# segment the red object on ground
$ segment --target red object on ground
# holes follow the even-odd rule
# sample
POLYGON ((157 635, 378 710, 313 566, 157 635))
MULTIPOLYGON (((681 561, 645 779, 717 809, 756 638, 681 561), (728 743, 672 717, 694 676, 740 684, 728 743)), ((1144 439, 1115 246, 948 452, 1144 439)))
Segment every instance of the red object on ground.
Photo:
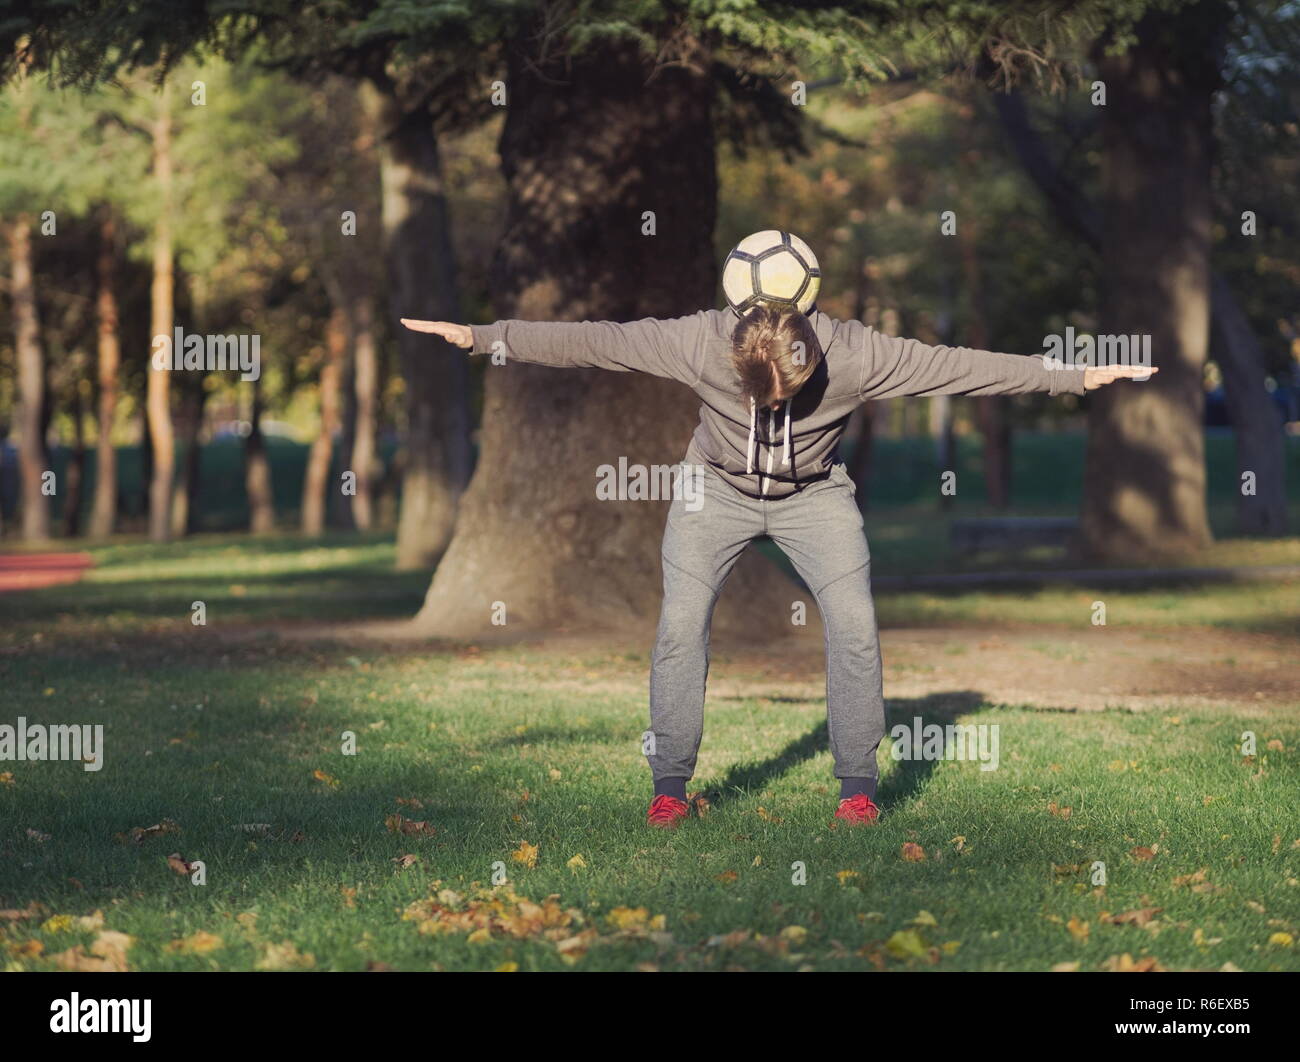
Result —
POLYGON ((671 796, 661 794, 655 797, 650 806, 647 816, 647 824, 653 827, 669 829, 675 828, 688 816, 688 806, 686 802, 671 796))
POLYGON ((859 793, 849 798, 841 800, 834 817, 854 825, 865 825, 874 823, 879 815, 879 809, 867 795, 859 793))
POLYGON ((94 560, 87 552, 69 553, 24 553, 0 554, 0 592, 35 589, 78 582, 87 569, 94 566, 94 560))

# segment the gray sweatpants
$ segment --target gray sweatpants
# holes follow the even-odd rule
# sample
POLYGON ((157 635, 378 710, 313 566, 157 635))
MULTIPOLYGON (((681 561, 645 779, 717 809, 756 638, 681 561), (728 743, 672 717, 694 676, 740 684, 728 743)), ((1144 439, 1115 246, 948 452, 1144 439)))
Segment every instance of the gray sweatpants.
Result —
POLYGON ((680 496, 671 503, 662 548, 664 596, 652 664, 650 690, 652 753, 647 756, 654 778, 691 778, 702 736, 711 618, 722 585, 749 542, 766 534, 785 552, 814 596, 823 618, 827 664, 827 708, 829 739, 837 778, 870 778, 873 793, 877 776, 876 753, 884 731, 884 710, 878 633, 870 587, 870 557, 851 478, 842 464, 836 464, 829 477, 785 498, 754 498, 738 492, 705 466, 701 494, 690 505, 680 496))

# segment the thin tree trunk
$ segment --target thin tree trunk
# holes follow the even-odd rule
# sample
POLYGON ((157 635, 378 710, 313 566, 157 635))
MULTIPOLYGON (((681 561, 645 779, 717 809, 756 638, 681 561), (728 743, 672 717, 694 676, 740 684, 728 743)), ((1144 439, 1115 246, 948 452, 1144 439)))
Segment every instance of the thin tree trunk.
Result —
POLYGON ((201 460, 202 454, 201 435, 207 392, 204 383, 206 373, 199 371, 182 373, 181 380, 179 449, 183 457, 173 494, 171 526, 174 537, 181 537, 198 529, 199 518, 198 500, 201 488, 201 460))
POLYGON ((8 246, 11 269, 10 291, 14 321, 18 384, 19 460, 21 491, 21 535, 27 541, 42 541, 49 538, 51 529, 49 499, 43 491, 43 477, 49 465, 43 430, 45 394, 45 353, 42 345, 34 279, 35 274, 31 237, 31 219, 26 215, 19 215, 7 227, 8 246))
POLYGON ((379 354, 375 331, 373 298, 364 294, 354 305, 352 336, 353 396, 354 412, 350 456, 350 469, 354 473, 356 493, 351 499, 352 526, 361 531, 371 530, 375 522, 375 479, 377 459, 377 434, 379 354))
POLYGON ((1144 383, 1112 385, 1095 393, 1089 401, 1087 458, 1081 527, 1083 551, 1091 557, 1125 559, 1187 554, 1211 543, 1206 511, 1202 376, 1208 348, 1210 292, 1209 258, 1211 219, 1210 174, 1212 143, 1211 100, 1218 83, 1218 65, 1200 22, 1208 5, 1198 5, 1171 17, 1146 17, 1139 28, 1138 43, 1124 55, 1102 57, 1099 72, 1109 91, 1103 119, 1103 204, 1101 333, 1118 336, 1150 335, 1153 360, 1161 372, 1144 383))
MULTIPOLYGON (((459 319, 455 269, 437 139, 426 111, 404 112, 392 91, 366 83, 362 99, 370 118, 382 132, 380 158, 385 256, 391 281, 390 318, 459 319)), ((463 354, 439 340, 398 327, 397 340, 406 396, 405 460, 397 541, 397 567, 404 569, 432 567, 451 539, 460 497, 468 483, 471 464, 468 370, 463 354)))
MULTIPOLYGON (((199 496, 201 489, 201 432, 208 393, 205 385, 206 370, 198 369, 179 373, 179 451, 183 456, 172 497, 171 526, 174 537, 182 537, 196 530, 199 522, 199 496)), ((190 317, 196 334, 206 335, 208 331, 208 283, 202 275, 195 275, 190 278, 190 317)))
MULTIPOLYGON (((171 215, 173 175, 172 136, 168 83, 164 82, 160 90, 153 130, 153 171, 159 207, 153 238, 153 274, 151 294, 151 333, 155 344, 161 336, 171 340, 174 323, 174 256, 171 215)), ((170 404, 170 368, 160 370, 153 365, 151 357, 147 379, 147 417, 152 450, 152 470, 150 483, 149 536, 155 542, 167 542, 171 535, 171 506, 175 467, 174 434, 170 404)))
MULTIPOLYGON (((510 102, 500 147, 508 191, 507 227, 495 261, 493 285, 498 315, 536 320, 631 319, 684 315, 714 304, 716 275, 712 239, 716 202, 716 177, 707 60, 653 66, 632 49, 612 46, 572 61, 538 60, 517 40, 508 51, 510 102), (646 210, 655 212, 657 236, 641 235, 646 210)), ((417 622, 425 631, 462 634, 491 630, 494 602, 502 602, 512 629, 604 629, 654 619, 661 593, 660 544, 666 511, 662 503, 598 501, 594 487, 598 466, 625 458, 632 465, 679 463, 697 417, 698 399, 678 384, 647 376, 586 370, 559 371, 508 362, 488 366, 479 462, 449 549, 439 566, 417 622)), ((755 640, 788 631, 794 588, 752 550, 737 567, 720 602, 715 628, 740 627, 755 640)), ((431 361, 439 354, 424 346, 420 354, 431 361)))
POLYGON ((270 533, 275 527, 275 519, 271 469, 264 436, 261 427, 262 409, 261 378, 253 382, 252 405, 250 415, 250 430, 245 447, 245 484, 250 516, 249 530, 254 534, 270 533))
POLYGON ((117 466, 113 435, 118 398, 118 377, 120 362, 119 322, 116 289, 117 246, 115 220, 111 208, 104 208, 100 228, 100 242, 97 260, 97 295, 96 299, 98 396, 95 488, 89 532, 92 537, 101 538, 111 535, 115 530, 117 502, 117 466))
POLYGON ((340 382, 349 339, 346 316, 342 308, 336 306, 329 317, 326 328, 326 352, 319 376, 320 425, 308 455, 301 509, 301 530, 305 535, 318 536, 324 532, 328 490, 334 489, 329 480, 335 435, 339 427, 340 382))
POLYGON ((70 413, 73 423, 73 445, 67 460, 61 493, 63 497, 63 534, 67 537, 74 537, 81 533, 81 510, 87 460, 85 440, 84 410, 80 385, 85 366, 84 352, 76 351, 69 360, 72 379, 70 413))

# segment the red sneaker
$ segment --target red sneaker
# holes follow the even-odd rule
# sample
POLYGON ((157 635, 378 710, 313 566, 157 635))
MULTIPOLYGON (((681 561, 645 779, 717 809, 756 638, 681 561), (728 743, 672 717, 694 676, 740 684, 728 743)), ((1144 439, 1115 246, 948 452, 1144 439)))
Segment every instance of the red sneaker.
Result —
POLYGON ((848 798, 841 800, 834 816, 852 825, 868 825, 874 823, 879 815, 879 809, 866 794, 860 793, 848 798))
POLYGON ((655 797, 650 805, 647 817, 647 824, 653 828, 674 829, 688 816, 688 806, 685 801, 666 795, 661 794, 655 797))

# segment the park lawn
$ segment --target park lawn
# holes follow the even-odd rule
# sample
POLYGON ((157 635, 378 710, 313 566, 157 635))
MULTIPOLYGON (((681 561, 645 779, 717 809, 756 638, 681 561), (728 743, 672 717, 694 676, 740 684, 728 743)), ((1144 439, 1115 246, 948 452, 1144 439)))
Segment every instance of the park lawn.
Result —
MULTIPOLYGON (((425 579, 389 572, 390 544, 331 539, 297 550, 289 539, 256 543, 214 538, 167 548, 115 544, 87 584, 0 597, 0 721, 105 723, 105 768, 96 774, 69 763, 6 763, 0 787, 0 907, 30 916, 0 920, 0 960, 10 969, 48 969, 90 955, 104 929, 131 935, 131 968, 175 970, 275 968, 574 969, 1046 969, 1076 962, 1084 971, 1156 961, 1167 969, 1300 969, 1299 718, 1294 710, 1052 712, 941 695, 890 702, 890 720, 999 724, 1000 769, 984 772, 971 762, 902 763, 882 754, 881 824, 864 830, 830 827, 835 798, 821 703, 782 696, 723 654, 716 664, 743 692, 711 697, 698 785, 713 795, 709 814, 668 835, 642 827, 649 778, 640 752, 647 650, 311 642, 287 635, 296 622, 401 617, 417 607, 425 579), (167 865, 169 853, 206 865, 202 887, 167 865), (133 843, 125 833, 168 821, 177 829, 133 843), (192 600, 208 601, 209 626, 188 623, 192 600), (1257 755, 1243 759, 1237 747, 1246 729, 1257 735, 1257 755), (344 731, 357 734, 357 755, 340 754, 344 731), (431 828, 403 834, 396 814, 431 828), (1106 886, 1093 884, 1096 863, 1105 863, 1106 886), (502 871, 509 885, 483 893, 502 871)), ((1224 609, 1274 631, 1281 604, 1252 587, 1224 588, 1224 609)), ((1203 613, 1206 589, 1180 591, 1182 615, 1153 609, 1175 623, 1203 613)), ((1144 594, 1107 589, 1111 616, 1144 594)))

